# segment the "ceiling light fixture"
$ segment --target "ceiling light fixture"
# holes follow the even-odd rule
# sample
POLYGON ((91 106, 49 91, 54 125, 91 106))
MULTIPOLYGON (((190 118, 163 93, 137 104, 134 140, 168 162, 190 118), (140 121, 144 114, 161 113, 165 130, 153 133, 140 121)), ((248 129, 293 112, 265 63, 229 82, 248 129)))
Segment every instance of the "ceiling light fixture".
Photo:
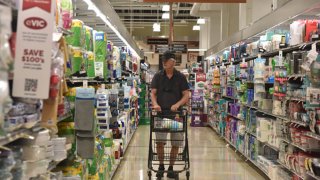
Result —
POLYGON ((171 11, 170 10, 170 5, 163 5, 162 7, 162 11, 167 12, 171 11))
POLYGON ((97 17, 100 17, 101 20, 116 34, 119 38, 133 53, 135 55, 140 58, 141 58, 139 54, 135 51, 127 41, 121 34, 114 25, 110 22, 105 14, 103 14, 91 0, 83 0, 88 6, 88 10, 93 10, 95 12, 97 17))
POLYGON ((197 20, 197 24, 205 24, 205 19, 204 18, 200 18, 197 20))
POLYGON ((198 25, 194 25, 193 28, 194 31, 200 31, 200 26, 198 25))
POLYGON ((163 13, 162 15, 162 19, 170 19, 170 14, 168 13, 163 13))

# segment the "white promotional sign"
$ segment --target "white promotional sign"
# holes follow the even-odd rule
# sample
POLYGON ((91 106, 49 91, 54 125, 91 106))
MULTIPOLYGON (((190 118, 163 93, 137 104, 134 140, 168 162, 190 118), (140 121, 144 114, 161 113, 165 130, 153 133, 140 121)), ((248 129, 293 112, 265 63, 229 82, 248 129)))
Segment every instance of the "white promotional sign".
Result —
POLYGON ((14 69, 13 96, 18 97, 32 98, 47 99, 49 95, 49 89, 51 69, 51 57, 54 16, 54 0, 20 0, 18 17, 16 54, 15 58, 14 69))

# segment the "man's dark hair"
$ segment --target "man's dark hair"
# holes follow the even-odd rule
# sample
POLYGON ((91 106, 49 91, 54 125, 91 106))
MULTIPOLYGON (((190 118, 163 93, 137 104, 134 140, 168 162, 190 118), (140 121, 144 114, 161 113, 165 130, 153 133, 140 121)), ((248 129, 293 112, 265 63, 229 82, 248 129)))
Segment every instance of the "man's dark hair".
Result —
POLYGON ((163 55, 163 61, 164 61, 168 60, 172 58, 175 59, 175 56, 174 51, 166 51, 163 55))

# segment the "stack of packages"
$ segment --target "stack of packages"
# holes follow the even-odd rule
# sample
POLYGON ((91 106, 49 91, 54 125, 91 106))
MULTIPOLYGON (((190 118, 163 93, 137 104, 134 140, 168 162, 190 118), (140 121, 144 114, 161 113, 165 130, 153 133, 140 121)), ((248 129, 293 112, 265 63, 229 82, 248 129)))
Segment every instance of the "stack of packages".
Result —
POLYGON ((100 131, 108 130, 109 128, 111 115, 110 111, 109 100, 109 95, 107 91, 104 89, 102 88, 97 90, 97 111, 96 116, 97 120, 98 128, 100 131))
POLYGON ((95 131, 95 121, 94 116, 95 106, 94 108, 95 100, 95 89, 93 88, 78 88, 76 89, 75 112, 75 119, 74 117, 75 123, 76 137, 77 149, 77 153, 80 157, 84 159, 93 158, 94 152, 96 132, 95 131))

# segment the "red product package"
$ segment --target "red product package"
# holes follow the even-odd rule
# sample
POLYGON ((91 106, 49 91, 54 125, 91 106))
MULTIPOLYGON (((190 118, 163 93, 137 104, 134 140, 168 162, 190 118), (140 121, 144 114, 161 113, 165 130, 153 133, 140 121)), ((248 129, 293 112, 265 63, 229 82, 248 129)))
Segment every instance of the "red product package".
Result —
POLYGON ((306 28, 305 41, 306 42, 310 41, 312 34, 317 31, 318 27, 318 21, 316 20, 307 20, 306 24, 306 28))

